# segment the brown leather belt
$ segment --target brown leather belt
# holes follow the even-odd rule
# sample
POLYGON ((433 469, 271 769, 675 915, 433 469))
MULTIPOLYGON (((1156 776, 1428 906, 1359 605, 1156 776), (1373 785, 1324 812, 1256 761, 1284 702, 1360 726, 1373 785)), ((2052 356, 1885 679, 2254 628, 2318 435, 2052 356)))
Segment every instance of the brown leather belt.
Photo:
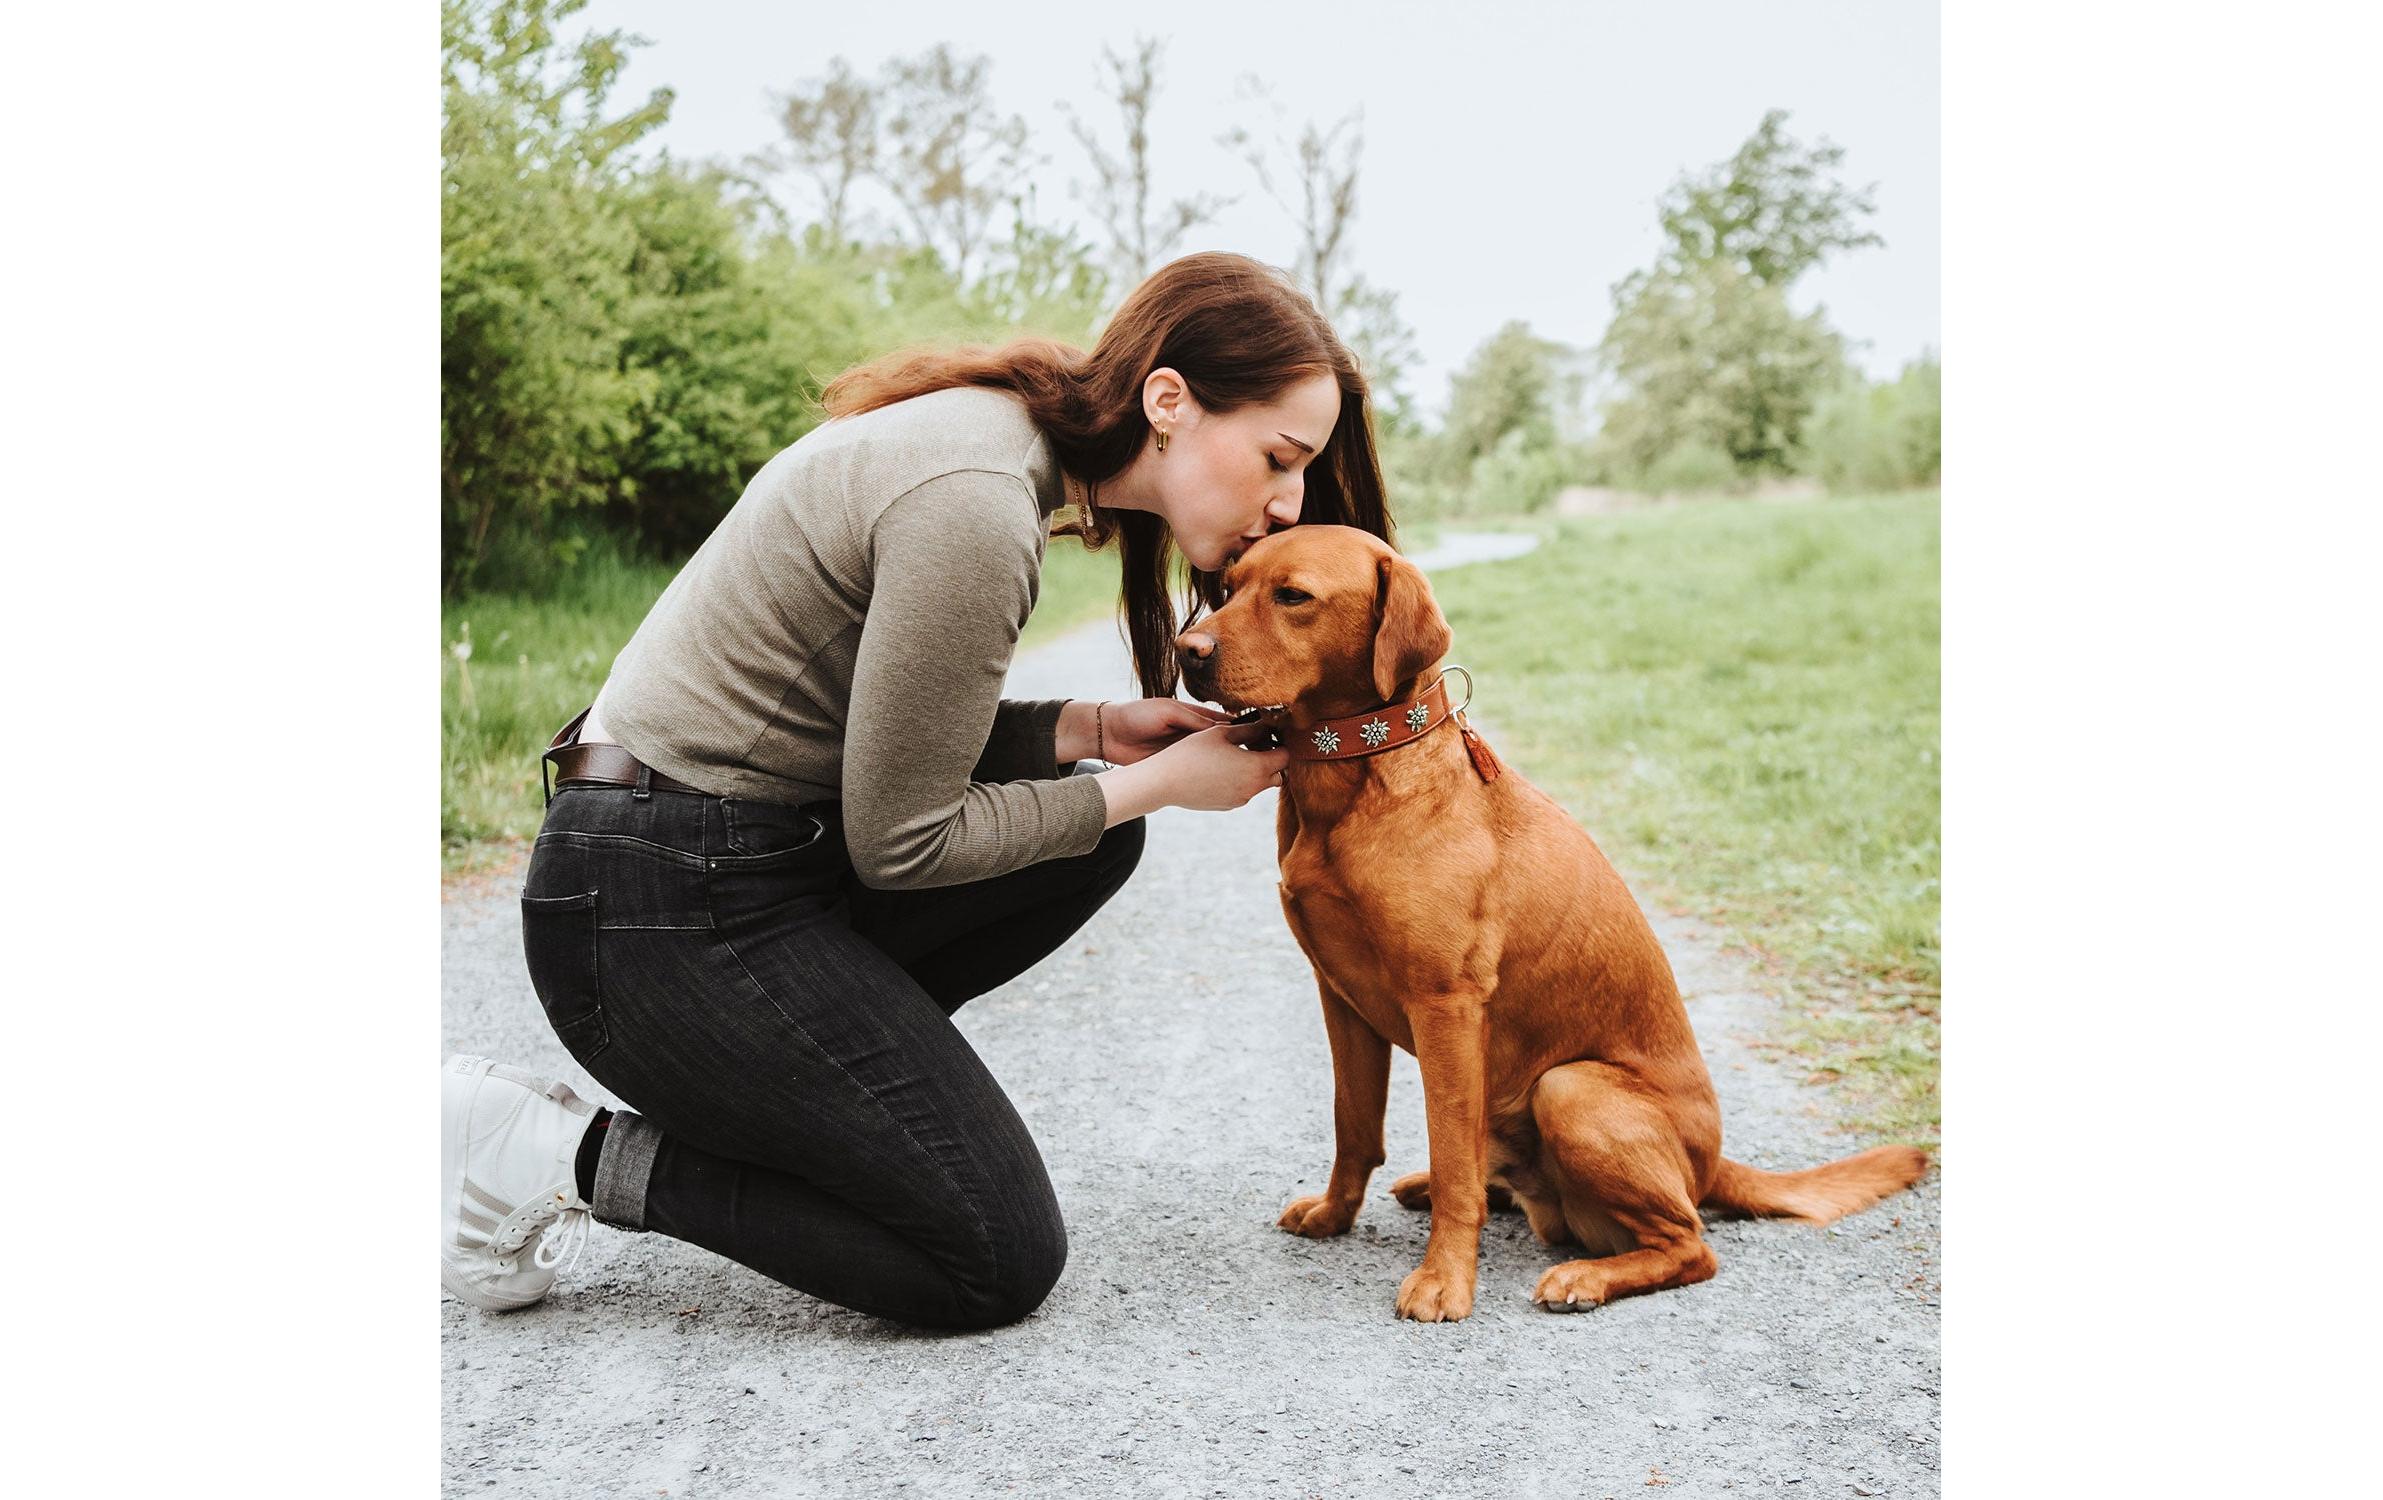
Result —
POLYGON ((591 704, 557 732, 541 759, 542 779, 550 765, 554 774, 552 784, 546 788, 546 799, 550 804, 554 791, 576 785, 626 786, 700 795, 712 795, 666 775, 642 763, 620 745, 608 743, 579 744, 578 736, 592 708, 591 704))

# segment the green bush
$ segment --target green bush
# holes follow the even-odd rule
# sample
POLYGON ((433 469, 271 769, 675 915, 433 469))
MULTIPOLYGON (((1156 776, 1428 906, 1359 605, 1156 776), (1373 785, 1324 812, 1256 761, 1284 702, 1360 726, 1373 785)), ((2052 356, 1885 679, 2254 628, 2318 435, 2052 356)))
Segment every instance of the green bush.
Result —
POLYGON ((1492 454, 1503 439, 1520 432, 1532 447, 1544 447, 1554 442, 1554 420, 1559 381, 1555 363, 1564 346, 1534 335, 1523 321, 1509 321, 1473 352, 1464 368, 1452 376, 1448 412, 1440 435, 1449 462, 1460 474, 1469 475, 1476 463, 1492 454))
POLYGON ((1936 484, 1941 474, 1941 367, 1932 353, 1907 365, 1895 381, 1872 384, 1856 378, 1827 393, 1817 404, 1805 427, 1797 460, 1798 470, 1819 479, 1832 493, 1880 492, 1936 484))
POLYGON ((1438 520, 1454 513, 1462 497, 1445 474, 1439 435, 1393 426, 1377 433, 1378 449, 1390 511, 1398 522, 1438 520))
POLYGON ((1654 494, 1698 494, 1730 491, 1743 488, 1743 474, 1731 455, 1717 444, 1703 439, 1684 439, 1630 478, 1627 487, 1654 494))
POLYGON ((605 117, 606 97, 627 57, 621 33, 598 33, 558 46, 554 26, 584 7, 584 0, 448 0, 443 8, 441 473, 444 553, 450 585, 493 581, 480 565, 499 554, 537 577, 557 562, 546 543, 552 513, 601 502, 610 494, 617 454, 634 429, 633 408, 648 389, 648 378, 621 365, 619 328, 632 293, 627 271, 635 234, 612 200, 624 172, 619 153, 665 118, 671 97, 664 90, 624 115, 605 117))
POLYGON ((650 557, 681 557, 699 545, 762 463, 816 424, 822 377, 813 365, 829 336, 812 303, 801 300, 759 233, 756 205, 725 174, 663 166, 624 183, 614 200, 635 236, 626 271, 633 290, 618 328, 617 363, 639 383, 607 510, 608 521, 650 557))
POLYGON ((1475 513, 1528 513, 1546 509, 1572 474, 1574 466, 1568 463, 1565 453, 1552 441, 1534 440, 1534 433, 1517 427, 1500 436, 1493 447, 1474 462, 1467 487, 1465 509, 1475 513))
POLYGON ((672 561, 698 546, 761 465, 820 421, 817 393, 851 364, 909 345, 995 342, 1030 333, 1088 346, 1110 290, 1090 246, 1016 212, 1007 240, 989 245, 973 280, 962 280, 935 251, 896 243, 859 244, 812 229, 794 237, 751 183, 726 172, 634 157, 629 149, 668 116, 669 90, 614 116, 605 102, 636 40, 616 31, 565 38, 557 30, 586 0, 444 0, 441 459, 444 582, 449 593, 553 594, 591 545, 618 538, 636 558, 672 561))

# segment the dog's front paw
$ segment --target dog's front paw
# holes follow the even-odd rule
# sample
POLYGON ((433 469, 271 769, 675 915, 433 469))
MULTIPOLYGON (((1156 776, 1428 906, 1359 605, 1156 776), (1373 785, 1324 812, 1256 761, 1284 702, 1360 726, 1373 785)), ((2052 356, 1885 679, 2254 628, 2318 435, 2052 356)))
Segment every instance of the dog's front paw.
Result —
POLYGON ((1351 1227, 1356 1211, 1355 1205, 1338 1202, 1327 1195, 1312 1195, 1293 1200, 1278 1217, 1278 1228, 1308 1237, 1331 1237, 1345 1232, 1351 1227))
POLYGON ((1469 1272, 1460 1276, 1443 1272, 1426 1263, 1409 1274, 1402 1283, 1397 1302, 1397 1316, 1427 1322, 1462 1320, 1472 1311, 1474 1296, 1474 1278, 1469 1272))

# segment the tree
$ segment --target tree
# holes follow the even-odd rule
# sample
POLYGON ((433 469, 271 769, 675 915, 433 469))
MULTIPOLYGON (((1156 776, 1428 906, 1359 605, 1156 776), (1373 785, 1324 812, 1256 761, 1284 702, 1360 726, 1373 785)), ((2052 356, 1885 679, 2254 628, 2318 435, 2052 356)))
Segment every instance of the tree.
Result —
POLYGON ((959 59, 945 43, 890 65, 883 96, 890 150, 881 159, 881 175, 909 218, 921 244, 942 256, 962 280, 995 215, 1010 199, 1027 166, 1027 128, 1022 117, 999 115, 986 85, 991 61, 984 56, 959 59))
POLYGON ((1374 285, 1360 274, 1349 279, 1328 316, 1336 331, 1350 349, 1366 379, 1381 428, 1416 433, 1421 426, 1406 380, 1419 357, 1414 331, 1398 312, 1396 292, 1374 285))
POLYGON ((620 367, 618 322, 627 299, 635 233, 608 194, 625 176, 623 151, 666 118, 672 95, 659 89, 641 106, 612 115, 605 104, 634 41, 618 31, 589 34, 566 46, 556 42, 555 25, 584 8, 583 0, 446 0, 442 7, 441 478, 443 550, 451 583, 470 581, 498 543, 535 531, 554 510, 602 501, 646 382, 620 367))
POLYGON ((1089 156, 1096 176, 1088 200, 1110 237, 1112 259, 1122 281, 1134 285, 1171 257, 1190 229, 1210 221, 1231 200, 1203 193, 1174 201, 1152 216, 1148 121, 1158 86, 1158 64, 1164 45, 1155 39, 1138 39, 1132 59, 1121 58, 1104 45, 1102 88, 1117 102, 1123 127, 1123 147, 1117 155, 1107 151, 1091 127, 1069 105, 1061 104, 1073 134, 1089 156))
POLYGON ((1884 243, 1860 221, 1874 210, 1870 189, 1849 190, 1831 176, 1844 152, 1825 142, 1808 150, 1784 133, 1785 111, 1771 110, 1733 156, 1699 174, 1682 174, 1658 204, 1665 245, 1652 266, 1632 272, 1612 288, 1613 316, 1598 351, 1615 384, 1599 442, 1618 478, 1643 483, 1661 465, 1675 473, 1710 472, 1710 455, 1721 454, 1740 474, 1788 472, 1799 447, 1800 427, 1821 395, 1842 378, 1843 344, 1820 311, 1797 316, 1785 300, 1790 284, 1834 250, 1884 243))
POLYGON ((1789 472, 1803 423, 1822 393, 1837 383, 1843 368, 1843 343, 1819 311, 1799 316, 1790 309, 1780 287, 1760 282, 1727 261, 1712 261, 1637 276, 1601 342, 1600 351, 1623 393, 1606 405, 1600 443, 1623 479, 1639 479, 1677 450, 1694 447, 1720 451, 1741 474, 1789 472))
POLYGON ((1884 491, 1937 482, 1941 469, 1941 369, 1936 355, 1930 350, 1904 367, 1896 381, 1873 384, 1857 376, 1822 396, 1804 426, 1797 468, 1821 480, 1830 491, 1839 493, 1884 491))
POLYGON ((1284 111, 1263 82, 1246 76, 1239 87, 1243 97, 1265 103, 1276 121, 1270 142, 1261 142, 1245 127, 1237 126, 1219 137, 1219 143, 1239 154, 1256 176, 1262 189, 1290 216, 1301 240, 1293 274, 1328 316, 1340 287, 1338 277, 1348 232, 1356 213, 1358 173, 1363 144, 1361 109, 1322 131, 1312 120, 1305 122, 1295 138, 1283 133, 1284 111))
POLYGON ((1009 237, 996 248, 991 266, 968 292, 969 305, 993 327, 1029 330, 1088 347, 1109 297, 1110 283, 1093 248, 1065 228, 1035 223, 1032 190, 1012 200, 1013 217, 1009 237))
POLYGON ((1262 188, 1291 219, 1300 241, 1291 273, 1355 355, 1382 412, 1394 425, 1413 427, 1416 419, 1404 381, 1416 358, 1413 330, 1397 312, 1397 294, 1345 269, 1358 202, 1358 180, 1363 147, 1362 111, 1354 111, 1325 130, 1310 119, 1293 136, 1285 127, 1286 113, 1262 80, 1244 76, 1239 91, 1244 98, 1264 102, 1275 122, 1269 140, 1262 141, 1245 127, 1235 127, 1217 139, 1247 162, 1262 188))
POLYGON ((1451 378, 1449 407, 1439 433, 1430 442, 1426 472, 1439 504, 1448 510, 1533 510, 1545 505, 1578 467, 1578 459, 1559 431, 1559 409, 1568 410, 1577 397, 1569 347, 1534 334, 1525 322, 1509 321, 1472 353, 1464 367, 1451 378))
POLYGON ((1708 262, 1725 262, 1753 282, 1784 289, 1833 250, 1884 244, 1879 235, 1861 227, 1860 219, 1874 212, 1875 185, 1852 191, 1829 176, 1842 160, 1844 149, 1824 141, 1809 151, 1783 132, 1789 112, 1773 108, 1732 157, 1697 176, 1681 175, 1659 203, 1659 219, 1670 248, 1667 269, 1677 271, 1708 262))
POLYGON ((821 205, 819 224, 828 244, 842 244, 849 234, 849 201, 853 186, 878 171, 881 98, 879 86, 855 74, 843 57, 836 57, 825 79, 776 98, 784 141, 762 155, 765 165, 778 170, 800 170, 816 182, 821 205))
POLYGON ((1510 433, 1521 433, 1526 447, 1550 447, 1555 440, 1556 362, 1564 347, 1532 333, 1525 321, 1509 322, 1477 348, 1451 382, 1449 408, 1441 431, 1448 463, 1460 474, 1493 449, 1510 433))

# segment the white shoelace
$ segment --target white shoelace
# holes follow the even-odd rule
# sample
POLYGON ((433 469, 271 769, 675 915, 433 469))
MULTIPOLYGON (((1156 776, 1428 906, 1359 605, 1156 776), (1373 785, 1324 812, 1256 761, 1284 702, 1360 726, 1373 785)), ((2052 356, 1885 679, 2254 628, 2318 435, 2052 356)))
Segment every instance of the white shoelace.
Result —
POLYGON ((513 1211, 499 1227, 490 1247, 500 1258, 511 1258, 533 1236, 539 1239, 531 1261, 538 1269, 561 1269, 576 1260, 588 1237, 589 1212, 584 1208, 570 1206, 567 1191, 559 1187, 513 1211))

